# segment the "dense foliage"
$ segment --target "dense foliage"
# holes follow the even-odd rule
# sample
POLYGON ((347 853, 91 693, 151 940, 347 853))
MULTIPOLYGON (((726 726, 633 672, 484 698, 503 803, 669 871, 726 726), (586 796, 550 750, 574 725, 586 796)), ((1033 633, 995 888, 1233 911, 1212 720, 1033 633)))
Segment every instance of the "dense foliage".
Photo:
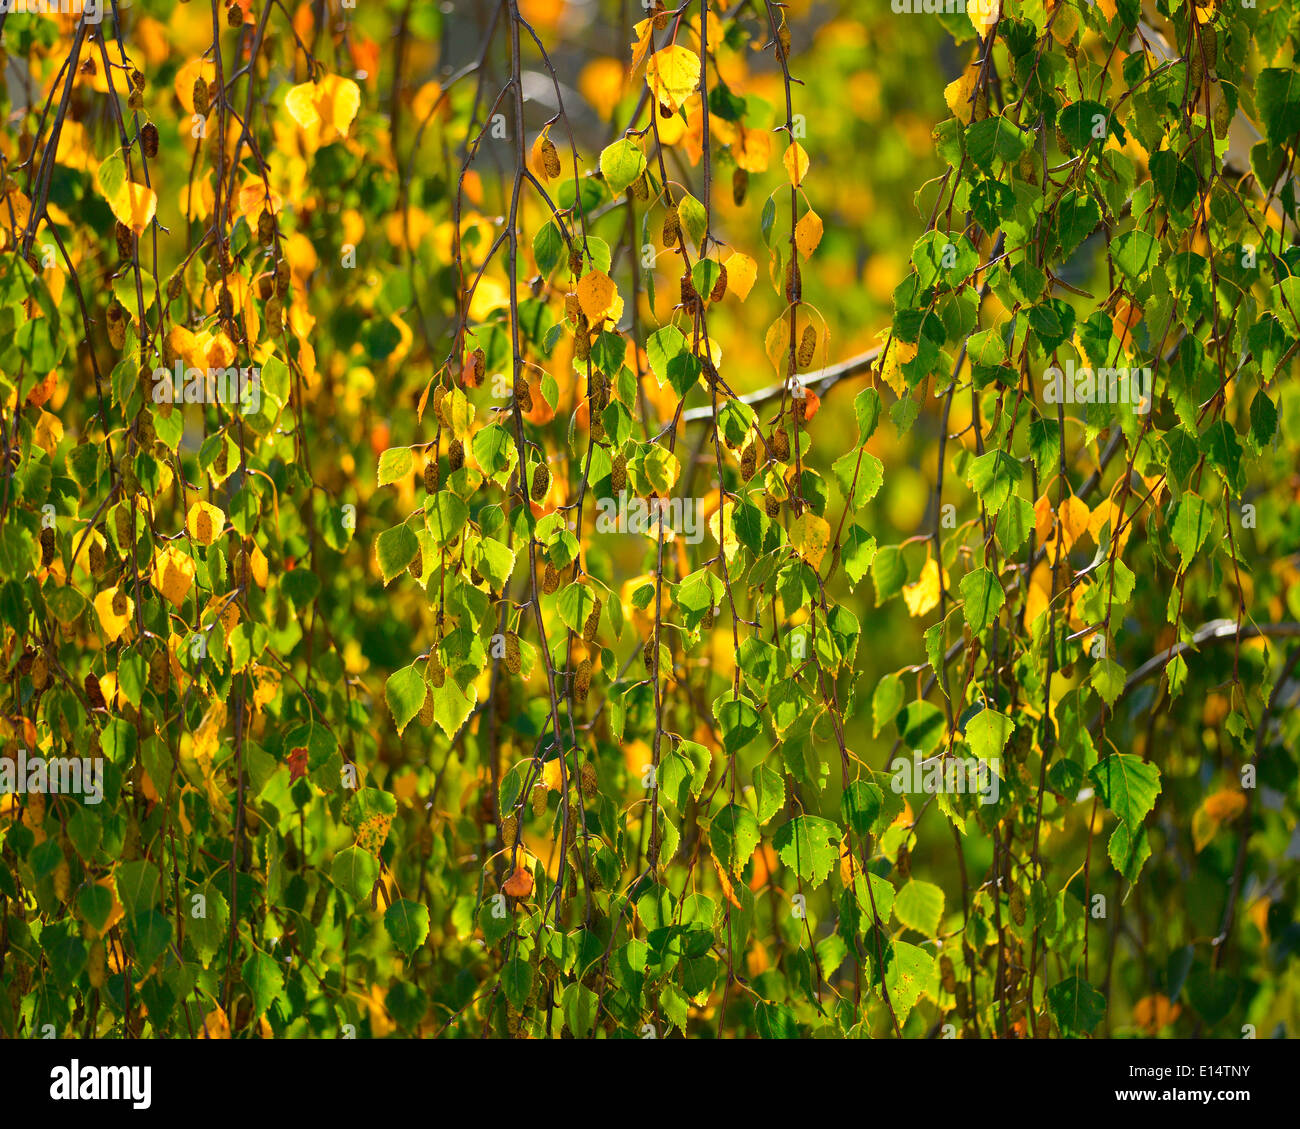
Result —
POLYGON ((600 0, 372 0, 360 4, 138 0, 93 12, 2 14, 5 133, 0 141, 0 741, 0 1030, 10 1037, 755 1036, 1045 1037, 1285 1033, 1298 1012, 1296 824, 1300 662, 1300 247, 1296 247, 1300 10, 1287 1, 1006 0, 992 12, 925 13, 925 5, 701 0, 673 9, 600 0))

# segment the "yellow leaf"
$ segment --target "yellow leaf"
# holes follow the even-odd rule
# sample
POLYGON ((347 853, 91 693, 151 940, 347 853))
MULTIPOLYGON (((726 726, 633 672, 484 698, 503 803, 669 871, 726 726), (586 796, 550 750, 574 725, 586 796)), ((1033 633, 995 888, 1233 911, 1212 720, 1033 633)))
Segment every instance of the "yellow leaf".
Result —
POLYGON ((63 439, 64 428, 60 419, 52 414, 41 410, 34 432, 34 441, 52 457, 59 443, 63 439))
POLYGON ((175 607, 180 607, 193 582, 196 569, 194 561, 176 546, 173 545, 156 555, 153 570, 153 583, 175 607))
POLYGON ((631 45, 632 56, 631 69, 633 73, 639 68, 645 59, 653 40, 653 20, 648 18, 640 21, 634 25, 634 33, 637 38, 631 45))
POLYGON ((1232 788, 1222 790, 1206 798, 1203 806, 1209 815, 1220 822, 1229 822, 1236 818, 1246 807, 1246 796, 1240 791, 1232 788))
POLYGON ((807 174, 810 162, 807 153, 798 142, 794 142, 787 148, 783 157, 783 164, 792 185, 796 187, 800 186, 807 174))
POLYGON ((725 558, 730 562, 739 546, 739 541, 734 529, 734 513, 735 503, 727 499, 721 508, 717 510, 709 517, 708 522, 710 532, 723 548, 725 558))
POLYGON ((311 135, 321 145, 339 136, 346 136, 360 106, 360 87, 353 81, 331 73, 316 83, 305 83, 292 87, 286 98, 285 106, 296 123, 311 135))
POLYGON ((966 68, 962 75, 945 87, 944 94, 945 100, 952 114, 965 124, 969 124, 972 119, 973 105, 971 99, 978 78, 979 68, 973 65, 966 68))
POLYGON ((227 1040, 231 1037, 229 1022, 225 1011, 218 1006, 204 1018, 201 1030, 197 1033, 200 1039, 227 1040))
POLYGON ((830 526, 828 522, 810 511, 805 511, 790 527, 790 543, 814 570, 818 569, 830 542, 830 526))
POLYGON ((278 672, 269 667, 255 664, 252 669, 253 673, 254 693, 254 708, 260 711, 266 705, 273 701, 279 689, 280 679, 278 672))
POLYGON ((150 188, 125 180, 108 202, 113 213, 118 221, 129 227, 139 236, 152 220, 155 214, 157 205, 157 194, 150 188))
POLYGON ((728 291, 735 293, 742 302, 747 298, 756 279, 757 267, 755 261, 744 253, 736 251, 729 256, 725 264, 728 277, 728 291))
POLYGON ((130 622, 134 607, 133 599, 125 594, 125 589, 118 587, 100 592, 94 599, 94 605, 99 617, 104 632, 110 642, 114 642, 119 638, 130 622), (114 599, 120 590, 125 601, 125 612, 119 616, 113 612, 114 599))
POLYGON ((889 343, 882 361, 881 375, 885 382, 900 399, 907 393, 908 386, 906 377, 901 370, 901 366, 916 358, 919 345, 894 339, 889 343))
POLYGON ((932 558, 927 560, 919 578, 914 584, 905 585, 902 592, 911 617, 919 617, 925 615, 939 603, 940 595, 940 574, 937 562, 932 558))
POLYGON ((269 561, 259 546, 254 545, 249 557, 249 565, 252 578, 259 587, 265 588, 269 579, 269 561))
POLYGON ((1070 495, 1060 507, 1060 516, 1064 537, 1065 547, 1068 551, 1081 536, 1089 532, 1091 514, 1086 503, 1078 497, 1070 495))
MULTIPOLYGON (((1172 1002, 1167 996, 1159 993, 1141 998, 1134 1004, 1133 1017, 1135 1024, 1151 1035, 1155 1035, 1164 1027, 1174 1022, 1181 1013, 1181 1006, 1172 1002)), ((1111 7, 1114 8, 1114 0, 1111 0, 1111 7)), ((1102 0, 1102 6, 1105 7, 1105 0, 1102 0)))
POLYGON ((612 58, 598 58, 587 64, 579 74, 577 87, 601 119, 609 120, 626 90, 626 73, 620 60, 612 58))
POLYGON ((1112 22, 1116 18, 1118 11, 1117 0, 1097 0, 1097 6, 1105 17, 1108 22, 1112 22))
POLYGON ((823 224, 817 213, 810 209, 801 218, 795 226, 795 241, 799 252, 804 259, 808 259, 820 243, 823 233, 823 224))
POLYGON ((673 111, 677 110, 688 97, 698 89, 701 75, 701 62, 698 54, 688 48, 671 44, 652 55, 647 66, 646 81, 656 100, 673 111))
POLYGON ((195 79, 201 76, 210 85, 215 82, 216 72, 215 63, 197 56, 184 65, 176 74, 174 81, 174 92, 187 113, 193 115, 195 111, 193 99, 193 90, 195 79))
POLYGON ((612 307, 617 296, 617 289, 612 279, 602 271, 590 271, 578 282, 577 293, 582 310, 591 325, 595 326, 600 324, 612 307))
POLYGON ((207 502, 197 501, 191 507, 187 516, 186 525, 190 536, 204 546, 212 545, 224 528, 225 516, 221 510, 207 502))
POLYGON ((766 171, 771 158, 771 136, 769 132, 760 129, 742 128, 739 136, 732 146, 733 155, 739 167, 750 173, 758 174, 766 171))

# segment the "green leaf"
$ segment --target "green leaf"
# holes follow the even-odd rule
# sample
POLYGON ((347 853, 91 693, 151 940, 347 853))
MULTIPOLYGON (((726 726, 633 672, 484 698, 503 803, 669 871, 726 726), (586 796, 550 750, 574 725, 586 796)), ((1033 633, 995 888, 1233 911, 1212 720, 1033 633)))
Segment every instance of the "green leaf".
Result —
POLYGON ((1155 765, 1134 754, 1113 753, 1097 763, 1089 773, 1106 805, 1118 818, 1132 829, 1137 828, 1154 806, 1161 789, 1160 772, 1155 765))
POLYGON ((760 824, 765 824, 778 812, 785 802, 785 783, 783 774, 765 765, 758 765, 754 772, 754 786, 757 809, 757 819, 760 824))
POLYGON ((1018 486, 1024 469, 1015 458, 1000 449, 994 449, 971 461, 967 482, 977 493, 990 515, 996 515, 1018 486))
POLYGON ((260 1017, 265 1013, 273 1001, 284 994, 284 980, 280 967, 272 957, 261 952, 254 952, 244 963, 241 970, 243 981, 249 989, 253 1004, 254 1017, 260 1017))
POLYGON ((874 432, 878 424, 882 408, 882 401, 879 393, 875 388, 869 387, 860 392, 855 398, 854 407, 858 428, 858 446, 864 445, 874 432))
POLYGON ((385 586, 411 564, 419 550, 419 541, 409 526, 404 523, 381 533, 376 541, 376 556, 385 586))
POLYGON ((330 874, 332 882, 359 903, 364 901, 369 895, 378 877, 380 864, 373 854, 359 847, 349 847, 337 853, 332 861, 330 874))
POLYGON ((939 886, 912 878, 898 890, 893 905, 893 913, 903 925, 931 938, 937 935, 943 914, 944 894, 939 886))
POLYGON ((417 714, 424 703, 427 691, 427 685, 418 664, 412 664, 390 675, 385 685, 385 699, 400 734, 417 714))
POLYGON ((879 736, 880 732, 896 715, 903 702, 904 692, 902 681, 897 673, 890 673, 883 676, 875 687, 872 700, 873 737, 879 736))
POLYGON ((1170 535, 1185 567, 1201 548, 1213 525, 1214 516, 1213 507, 1196 493, 1187 492, 1177 502, 1170 526, 1170 535))
POLYGON ((989 708, 985 708, 966 723, 965 730, 966 740, 975 756, 981 760, 991 760, 1000 756, 1014 729, 1014 723, 1006 716, 989 708))
POLYGON ((161 889, 161 881, 157 867, 144 859, 119 864, 115 873, 118 899, 122 906, 125 916, 130 917, 150 908, 158 902, 161 889))
POLYGON ((709 840, 712 851, 719 864, 733 873, 738 874, 748 862, 761 837, 758 822, 753 814, 738 804, 729 804, 713 817, 709 830, 709 840))
POLYGON ((507 998, 515 1010, 522 1010, 526 1004, 532 989, 533 974, 531 964, 516 954, 504 966, 501 973, 501 984, 507 998))
POLYGON ((801 879, 817 886, 826 880, 839 857, 839 844, 842 837, 841 829, 833 822, 817 816, 798 816, 780 827, 776 832, 774 843, 781 858, 801 879))
POLYGON ((1282 148, 1300 131, 1300 72, 1293 66, 1284 68, 1266 68, 1260 71, 1255 84, 1255 101, 1268 142, 1273 148, 1282 148))
POLYGON ((381 487, 408 476, 413 473, 414 460, 410 447, 388 448, 380 456, 378 468, 378 483, 381 487))
POLYGON ((1034 134, 1033 130, 1022 130, 1005 117, 991 117, 972 124, 968 129, 966 135, 967 150, 975 164, 986 172, 992 172, 996 161, 1016 162, 1033 142, 1034 134))
POLYGON ((396 948, 406 956, 411 957, 423 944, 429 933, 429 911, 426 905, 406 899, 401 899, 392 903, 384 915, 384 926, 396 948))
POLYGON ((607 147, 601 152, 599 160, 600 169, 611 192, 616 196, 625 191, 641 176, 646 167, 646 158, 639 146, 628 138, 621 138, 607 147))
POLYGON ((1047 991, 1048 1004, 1063 1035, 1081 1035, 1090 1033, 1103 1018, 1106 1008, 1105 997, 1079 976, 1073 976, 1058 983, 1047 991))
POLYGON ((728 693, 719 697, 713 704, 713 711, 721 730, 725 753, 732 754, 739 752, 762 732, 758 710, 752 701, 743 695, 734 698, 728 693))
POLYGON ((1005 601, 1004 592, 995 574, 987 568, 980 568, 965 574, 960 584, 964 605, 965 617, 973 633, 979 636, 993 623, 1005 601))

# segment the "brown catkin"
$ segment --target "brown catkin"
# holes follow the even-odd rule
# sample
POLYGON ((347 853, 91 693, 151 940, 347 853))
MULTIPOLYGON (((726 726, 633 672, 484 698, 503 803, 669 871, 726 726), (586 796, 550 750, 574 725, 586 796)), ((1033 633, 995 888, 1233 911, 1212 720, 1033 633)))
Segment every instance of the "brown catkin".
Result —
POLYGON ((537 784, 533 789, 531 798, 534 817, 540 819, 546 814, 548 807, 548 790, 544 784, 537 784))
POLYGON ((504 819, 502 823, 502 843, 503 847, 508 848, 513 846, 516 840, 517 830, 517 818, 512 814, 504 819))
POLYGON ((560 175, 561 169, 560 159, 555 144, 547 137, 543 137, 540 148, 542 163, 547 179, 553 179, 560 175))
POLYGON ((162 649, 154 652, 149 661, 149 677, 151 687, 155 693, 160 696, 166 691, 169 681, 169 667, 166 654, 162 649))
POLYGON ((224 320, 228 321, 232 319, 233 315, 233 299, 231 294, 229 288, 223 285, 220 290, 218 298, 218 309, 220 317, 224 320))
POLYGON ((548 492, 550 484, 550 475, 549 470, 545 463, 540 462, 535 466, 532 478, 530 496, 532 500, 539 503, 544 500, 548 492))
POLYGON ((698 301, 698 293, 689 272, 684 272, 680 280, 680 301, 682 305, 689 308, 694 306, 698 301))
POLYGON ((440 688, 444 685, 446 672, 437 647, 431 648, 425 671, 426 681, 436 688, 440 688))
POLYGON ((427 727, 434 723, 436 712, 436 696, 432 687, 426 686, 426 695, 418 714, 420 724, 427 727))
POLYGON ((277 265, 275 275, 275 290, 276 296, 282 299, 287 295, 291 281, 291 273, 287 260, 281 259, 277 265))
POLYGON ((453 438, 448 445, 448 457, 450 470, 454 473, 464 466, 464 449, 462 441, 457 438, 453 438))
POLYGON ((184 281, 182 275, 178 272, 169 279, 167 287, 167 295, 169 301, 174 301, 179 297, 182 291, 184 281))
POLYGON ((1009 907, 1012 918, 1017 926, 1023 926, 1026 919, 1026 906, 1024 894, 1020 888, 1013 887, 1009 896, 1009 907))
POLYGON ((570 293, 565 296, 565 309, 566 319, 576 325, 581 314, 581 309, 580 302, 576 294, 570 293))
POLYGON ((901 877, 906 878, 910 876, 910 853, 905 843, 899 849, 896 862, 897 868, 901 877))
POLYGON ((114 592, 111 605, 113 614, 118 617, 125 616, 128 611, 128 603, 125 591, 119 587, 114 592))
POLYGON ((263 209, 259 216, 258 225, 258 240, 263 245, 269 245, 274 241, 276 225, 273 213, 268 209, 263 209))
POLYGON ((656 646, 653 634, 646 640, 642 654, 643 662, 647 672, 653 671, 656 657, 656 646))
POLYGON ((592 667, 590 659, 583 658, 579 664, 575 674, 574 694, 578 702, 585 702, 588 695, 591 681, 592 667))
POLYGON ((734 204, 738 207, 742 206, 747 194, 749 179, 749 173, 744 169, 738 167, 733 174, 732 187, 734 204))
POLYGON ((615 494, 621 494, 627 485, 627 458, 621 453, 614 458, 611 473, 611 487, 615 494))
POLYGON ((47 567, 53 562, 55 554, 55 530, 51 527, 43 527, 40 532, 41 558, 42 567, 47 567))
POLYGON ((574 347, 575 359, 584 365, 590 356, 590 342, 588 330, 580 326, 576 333, 574 347))
POLYGON ((423 474, 424 488, 427 493, 435 493, 439 486, 439 472, 436 454, 425 463, 423 474))
POLYGON ((800 340, 797 353, 797 361, 800 368, 806 368, 810 366, 814 358, 817 342, 817 332, 811 324, 804 328, 800 340))
POLYGON ((472 388, 478 388, 483 382, 485 376, 486 362, 485 354, 483 348, 476 348, 471 355, 471 361, 467 378, 467 384, 472 388))
POLYGON ((649 184, 647 174, 644 173, 631 185, 629 190, 634 199, 641 201, 646 201, 649 197, 649 184))
POLYGON ((955 994, 956 982, 954 967, 951 958, 945 954, 940 956, 941 985, 943 990, 951 994, 955 994))
POLYGON ((780 500, 770 493, 764 495, 764 503, 765 511, 769 518, 775 519, 780 514, 780 500))
POLYGON ((742 453, 740 465, 742 480, 749 481, 754 475, 757 468, 757 444, 751 442, 742 453))
POLYGON ((597 598, 593 610, 584 622, 583 635, 583 641, 589 644, 594 643, 598 632, 602 605, 601 599, 597 598))
POLYGON ((408 568, 411 577, 418 580, 422 577, 424 571, 423 566, 422 552, 418 549, 408 568))
POLYGON ((521 375, 516 375, 513 385, 513 393, 521 411, 525 413, 531 412, 533 408, 533 403, 529 386, 526 379, 521 375))
POLYGON ((130 512, 124 507, 118 507, 115 513, 115 530, 119 547, 125 550, 132 544, 130 512))
POLYGON ((584 763, 581 770, 581 790, 584 798, 591 798, 598 793, 598 778, 594 766, 589 763, 584 763))
POLYGON ((31 671, 32 682, 35 689, 39 691, 43 690, 48 683, 49 667, 49 662, 44 652, 38 652, 33 660, 31 671))
POLYGON ((677 244, 680 234, 680 222, 676 208, 670 208, 665 217, 662 230, 662 240, 666 247, 671 247, 677 244))
POLYGON ((195 112, 202 116, 207 116, 209 108, 209 95, 208 86, 203 77, 200 75, 195 78, 192 90, 192 99, 195 112))
POLYGON ((721 301, 727 292, 728 277, 725 265, 720 264, 718 276, 710 292, 709 297, 710 301, 714 303, 721 301))
POLYGON ((519 637, 515 632, 506 632, 504 639, 504 662, 507 669, 512 675, 519 675, 522 667, 522 658, 519 637))
POLYGON ((102 692, 98 677, 93 673, 88 673, 85 677, 83 684, 86 695, 92 708, 101 709, 106 708, 107 704, 102 692))
POLYGON ((122 307, 115 302, 108 307, 106 314, 106 324, 110 342, 115 349, 123 349, 125 342, 126 323, 122 307))
POLYGON ((91 573, 97 576, 103 572, 107 564, 106 557, 102 545, 96 540, 92 538, 89 549, 88 560, 91 573))
POLYGON ((543 594, 552 594, 557 590, 559 583, 559 574, 554 565, 548 561, 545 566, 543 574, 542 589, 543 594))
POLYGON ((773 429, 770 438, 770 447, 775 458, 779 461, 784 462, 788 461, 790 454, 790 444, 788 435, 784 428, 778 427, 773 429))
POLYGON ((144 156, 148 159, 153 159, 157 157, 159 149, 159 133, 156 125, 150 122, 143 126, 141 132, 141 145, 144 156))
POLYGON ((236 29, 241 27, 244 21, 244 13, 238 3, 231 3, 226 10, 227 22, 230 27, 236 29))

